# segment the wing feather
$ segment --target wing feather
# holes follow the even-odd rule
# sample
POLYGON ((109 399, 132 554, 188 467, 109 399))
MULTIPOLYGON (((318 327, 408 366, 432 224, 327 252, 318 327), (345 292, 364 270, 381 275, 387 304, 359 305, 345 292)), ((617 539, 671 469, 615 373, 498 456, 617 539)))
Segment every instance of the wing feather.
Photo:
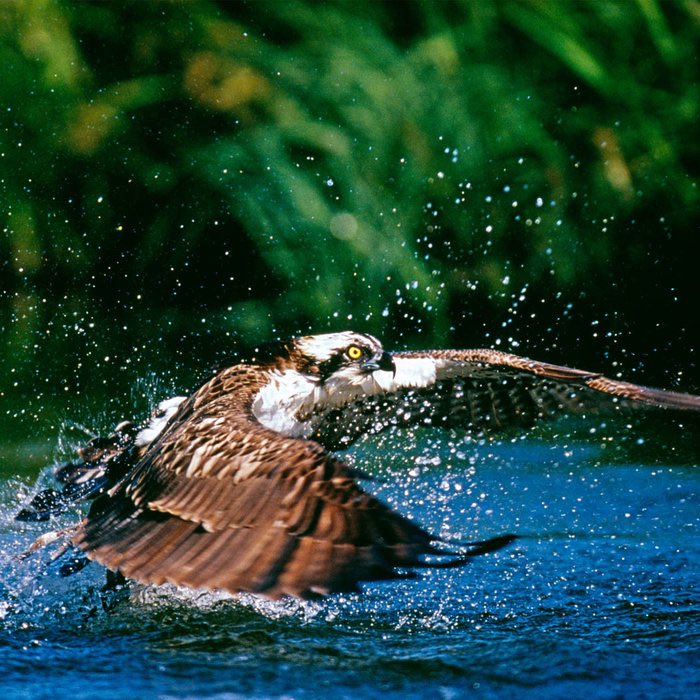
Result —
POLYGON ((598 373, 532 360, 502 352, 487 350, 447 350, 393 353, 396 373, 383 372, 374 392, 328 412, 318 421, 314 438, 330 450, 346 447, 362 435, 379 432, 391 426, 425 424, 491 433, 514 426, 528 427, 540 420, 553 418, 569 413, 593 413, 642 408, 700 411, 700 396, 652 388, 607 378, 598 373))
POLYGON ((182 415, 175 415, 168 427, 124 477, 94 503, 73 540, 90 558, 141 582, 174 584, 232 591, 252 591, 274 597, 285 595, 310 597, 335 591, 355 590, 361 580, 400 577, 395 568, 423 566, 422 555, 438 553, 429 534, 360 488, 354 470, 313 441, 284 437, 256 423, 249 410, 256 384, 243 381, 238 367, 239 383, 235 391, 221 392, 219 384, 228 378, 218 376, 183 404, 182 415))

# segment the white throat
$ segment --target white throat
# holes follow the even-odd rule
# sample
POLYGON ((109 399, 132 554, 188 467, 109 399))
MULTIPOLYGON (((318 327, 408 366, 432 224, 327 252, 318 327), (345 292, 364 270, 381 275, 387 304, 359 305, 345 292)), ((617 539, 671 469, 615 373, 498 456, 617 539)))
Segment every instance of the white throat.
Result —
POLYGON ((283 372, 274 369, 270 374, 270 380, 257 394, 252 405, 253 414, 262 425, 284 435, 292 437, 308 437, 313 432, 299 416, 308 412, 305 408, 312 405, 315 390, 319 383, 313 379, 294 370, 287 370, 283 372))
POLYGON ((345 405, 361 396, 369 396, 390 390, 392 382, 391 372, 380 371, 349 377, 342 374, 330 377, 326 382, 322 383, 317 379, 293 370, 279 371, 274 369, 271 373, 271 379, 258 393, 253 402, 252 411, 257 420, 264 426, 289 437, 311 437, 325 412, 345 405))

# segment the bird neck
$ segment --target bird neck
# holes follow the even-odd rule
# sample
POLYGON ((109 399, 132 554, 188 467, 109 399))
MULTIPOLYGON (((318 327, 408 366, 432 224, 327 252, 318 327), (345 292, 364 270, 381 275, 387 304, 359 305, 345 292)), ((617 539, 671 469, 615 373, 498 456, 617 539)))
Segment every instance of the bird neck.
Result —
POLYGON ((251 406, 253 415, 263 426, 289 437, 309 437, 313 431, 309 418, 313 412, 315 395, 319 386, 318 379, 291 369, 282 370, 272 369, 267 372, 268 380, 254 395, 251 406))

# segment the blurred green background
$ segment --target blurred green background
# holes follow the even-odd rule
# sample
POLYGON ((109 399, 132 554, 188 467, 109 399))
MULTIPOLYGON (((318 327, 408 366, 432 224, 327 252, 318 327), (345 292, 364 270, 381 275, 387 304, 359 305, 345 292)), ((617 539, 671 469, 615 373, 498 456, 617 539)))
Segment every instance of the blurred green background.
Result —
POLYGON ((617 373, 647 383, 697 390, 699 196, 697 176, 700 162, 698 56, 699 2, 644 0, 456 0, 441 2, 59 2, 55 0, 4 0, 0 4, 0 436, 0 465, 13 472, 46 456, 65 417, 108 423, 171 391, 190 387, 214 366, 246 353, 258 343, 279 336, 352 327, 378 334, 389 347, 493 345, 527 355, 617 373))

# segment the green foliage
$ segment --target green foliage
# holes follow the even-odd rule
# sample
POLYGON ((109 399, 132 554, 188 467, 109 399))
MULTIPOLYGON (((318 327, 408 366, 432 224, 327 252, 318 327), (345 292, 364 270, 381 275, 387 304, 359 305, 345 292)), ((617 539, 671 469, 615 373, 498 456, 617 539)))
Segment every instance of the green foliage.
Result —
POLYGON ((116 343, 127 326, 131 353, 147 335, 175 344, 197 319, 215 341, 239 333, 250 345, 278 333, 351 325, 408 342, 417 334, 436 344, 495 313, 504 315, 526 285, 534 296, 585 293, 591 304, 608 302, 616 279, 635 270, 618 308, 640 318, 636 298, 652 278, 657 288, 691 295, 697 288, 691 270, 698 220, 698 158, 697 6, 693 2, 525 0, 389 3, 308 2, 59 2, 55 0, 8 0, 0 5, 0 191, 3 234, 0 240, 3 352, 20 374, 28 372, 55 333, 65 345, 73 323, 86 327, 98 317, 110 321, 105 342, 116 343))

